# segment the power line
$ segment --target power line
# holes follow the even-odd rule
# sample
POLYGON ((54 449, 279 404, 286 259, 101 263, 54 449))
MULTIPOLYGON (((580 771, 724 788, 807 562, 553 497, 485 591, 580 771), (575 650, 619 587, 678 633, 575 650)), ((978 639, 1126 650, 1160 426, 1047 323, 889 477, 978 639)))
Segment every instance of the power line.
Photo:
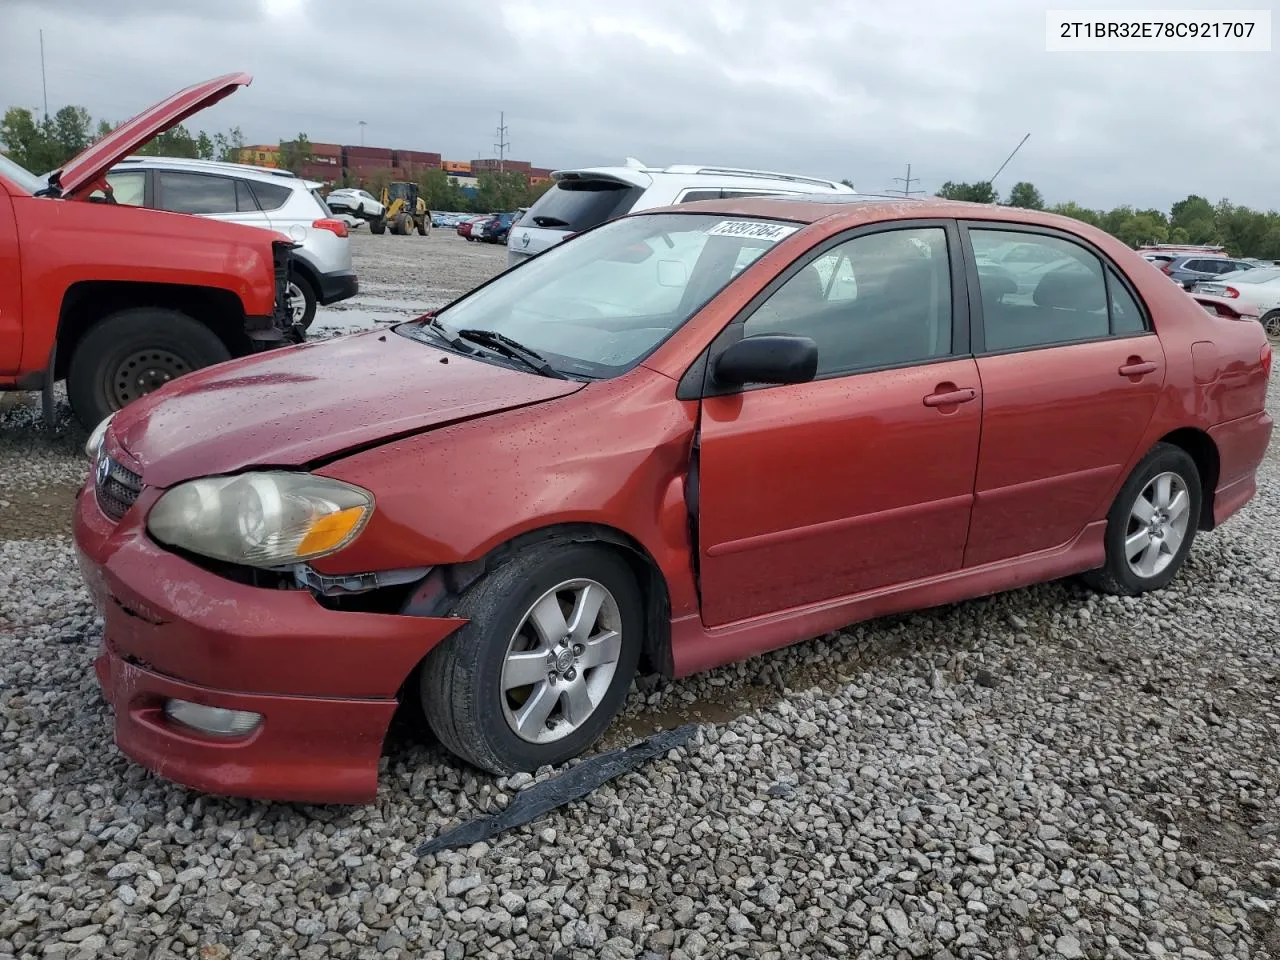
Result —
POLYGON ((922 190, 913 190, 911 187, 912 182, 920 182, 920 178, 913 178, 911 175, 912 166, 909 162, 906 166, 906 176, 902 178, 891 178, 895 182, 899 182, 903 184, 903 188, 885 188, 885 194, 898 194, 906 198, 914 194, 926 192, 922 190))
POLYGON ((498 153, 499 171, 501 173, 505 172, 505 155, 506 149, 510 146, 510 142, 505 139, 509 128, 505 124, 505 116, 504 112, 500 112, 500 122, 496 131, 497 141, 493 146, 498 153))
POLYGON ((43 108, 44 118, 48 119, 47 80, 46 82, 45 61, 43 38, 43 30, 39 29, 39 36, 43 101, 43 108))

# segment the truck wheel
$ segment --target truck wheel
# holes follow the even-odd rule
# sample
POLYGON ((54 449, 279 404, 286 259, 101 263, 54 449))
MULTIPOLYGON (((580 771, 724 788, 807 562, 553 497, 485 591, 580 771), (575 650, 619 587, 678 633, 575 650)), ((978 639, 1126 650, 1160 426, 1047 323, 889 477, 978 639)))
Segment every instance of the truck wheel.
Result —
POLYGON ((416 221, 417 231, 420 236, 427 236, 429 231, 429 227, 427 219, 423 218, 416 221))
POLYGON ((406 236, 412 235, 414 224, 412 216, 408 214, 402 214, 399 220, 400 234, 406 236))
POLYGON ((385 232, 387 224, 385 218, 381 217, 377 217, 369 221, 369 226, 370 232, 376 235, 381 235, 385 232))
POLYGON ((67 380, 68 395, 73 411, 85 428, 91 430, 109 414, 185 373, 230 359, 231 355, 225 344, 208 327, 172 308, 130 308, 111 315, 94 325, 77 344, 69 364, 67 380))
POLYGON ((288 290, 289 304, 292 322, 300 325, 305 329, 309 328, 314 319, 317 307, 317 296, 310 282, 304 276, 296 275, 291 278, 288 290))

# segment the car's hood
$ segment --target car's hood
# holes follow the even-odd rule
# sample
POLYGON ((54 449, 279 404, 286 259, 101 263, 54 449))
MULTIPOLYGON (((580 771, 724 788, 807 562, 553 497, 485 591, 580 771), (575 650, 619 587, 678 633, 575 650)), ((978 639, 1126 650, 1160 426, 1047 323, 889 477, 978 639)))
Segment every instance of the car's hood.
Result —
POLYGON ((548 378, 442 351, 387 330, 279 349, 191 373, 126 407, 114 418, 110 432, 137 464, 147 485, 165 487, 195 477, 235 472, 251 466, 298 466, 449 423, 566 396, 585 386, 579 381, 548 378))
POLYGON ((157 136, 171 129, 187 118, 224 98, 240 87, 249 85, 253 79, 248 73, 234 73, 211 79, 184 89, 144 111, 112 131, 49 175, 50 186, 58 189, 64 197, 73 197, 90 190, 113 165, 157 136))

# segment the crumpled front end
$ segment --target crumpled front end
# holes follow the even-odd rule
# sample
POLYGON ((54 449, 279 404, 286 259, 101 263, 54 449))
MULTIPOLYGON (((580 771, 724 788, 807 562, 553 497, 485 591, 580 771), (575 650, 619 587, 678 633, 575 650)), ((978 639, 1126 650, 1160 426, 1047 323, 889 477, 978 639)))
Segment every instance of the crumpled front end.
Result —
POLYGON ((293 321, 288 292, 293 262, 293 250, 300 245, 283 240, 275 240, 272 244, 274 295, 273 312, 266 316, 246 316, 245 321, 245 332, 259 349, 302 343, 306 338, 305 327, 293 321))

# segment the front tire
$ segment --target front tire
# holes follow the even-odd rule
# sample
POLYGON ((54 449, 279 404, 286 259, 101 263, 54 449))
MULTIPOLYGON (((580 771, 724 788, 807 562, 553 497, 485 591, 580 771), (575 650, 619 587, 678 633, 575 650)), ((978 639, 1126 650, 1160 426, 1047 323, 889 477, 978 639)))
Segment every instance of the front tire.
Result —
POLYGON ((67 385, 68 397, 75 415, 86 428, 91 430, 109 414, 188 372, 230 359, 231 355, 226 345, 209 328, 179 311, 161 308, 135 308, 118 312, 100 321, 77 344, 68 366, 67 385))
POLYGON ((546 764, 558 764, 581 754, 600 738, 624 702, 638 663, 644 620, 641 593, 627 564, 613 551, 599 544, 547 543, 527 548, 485 576, 463 596, 453 613, 469 622, 432 651, 424 661, 420 683, 421 706, 431 730, 447 749, 473 765, 496 774, 533 771, 546 764))
POLYGON ((1106 561, 1103 567, 1084 575, 1085 583, 1102 592, 1124 596, 1133 596, 1165 587, 1177 574, 1192 546, 1201 514, 1202 492, 1199 472, 1194 460, 1181 448, 1160 442, 1138 465, 1123 486, 1109 513, 1105 537, 1106 561))
POLYGON ((369 226, 370 232, 376 235, 381 235, 385 232, 387 225, 385 218, 381 217, 377 217, 369 221, 369 226))

